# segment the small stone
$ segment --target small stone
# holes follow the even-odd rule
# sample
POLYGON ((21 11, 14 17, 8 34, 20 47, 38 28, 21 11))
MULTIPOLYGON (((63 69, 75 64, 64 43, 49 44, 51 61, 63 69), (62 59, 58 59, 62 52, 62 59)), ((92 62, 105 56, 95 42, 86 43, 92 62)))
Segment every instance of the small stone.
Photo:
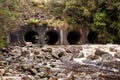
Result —
POLYGON ((40 51, 47 52, 51 53, 52 52, 52 48, 46 48, 44 49, 43 49, 40 51))
POLYGON ((9 51, 10 50, 5 47, 4 46, 1 50, 1 52, 3 52, 8 53, 9 51))
POLYGON ((38 49, 39 50, 35 50, 34 53, 35 55, 39 55, 40 54, 40 50, 38 49))
POLYGON ((46 61, 47 60, 53 59, 52 55, 50 53, 46 52, 45 53, 41 53, 45 56, 46 61))
POLYGON ((64 52, 60 52, 58 55, 59 58, 63 57, 63 55, 64 57, 66 53, 64 52))
POLYGON ((40 53, 41 54, 36 55, 38 56, 36 57, 40 59, 41 58, 45 59, 45 56, 44 55, 40 53))
POLYGON ((39 76, 41 77, 39 78, 43 78, 47 77, 47 74, 49 73, 41 72, 36 74, 39 76))
POLYGON ((56 67, 56 65, 52 64, 49 65, 52 67, 56 67))
POLYGON ((5 70, 4 69, 0 69, 0 76, 2 76, 4 74, 5 70))
POLYGON ((31 74, 33 75, 37 74, 37 70, 35 69, 30 69, 31 74))
POLYGON ((22 53, 21 51, 22 55, 30 54, 30 51, 22 51, 22 53))
POLYGON ((59 78, 64 78, 68 76, 64 73, 60 73, 56 76, 59 78))
POLYGON ((115 57, 120 59, 120 52, 116 52, 118 53, 115 53, 114 57, 115 55, 115 57))
POLYGON ((33 46, 32 42, 27 42, 24 44, 28 47, 32 47, 33 46))
POLYGON ((77 58, 81 58, 84 57, 84 53, 82 52, 80 52, 77 56, 77 58))
POLYGON ((27 51, 28 51, 28 48, 26 47, 22 47, 21 51, 22 49, 22 52, 27 51))
POLYGON ((38 70, 38 72, 45 72, 46 73, 50 71, 50 67, 40 67, 38 70))
POLYGON ((20 66, 22 67, 21 68, 24 70, 30 70, 31 69, 33 65, 31 64, 24 64, 20 66))
POLYGON ((85 77, 86 79, 90 79, 93 78, 89 75, 86 75, 85 77))
POLYGON ((5 66, 9 63, 6 61, 0 61, 0 68, 2 68, 7 67, 5 66))

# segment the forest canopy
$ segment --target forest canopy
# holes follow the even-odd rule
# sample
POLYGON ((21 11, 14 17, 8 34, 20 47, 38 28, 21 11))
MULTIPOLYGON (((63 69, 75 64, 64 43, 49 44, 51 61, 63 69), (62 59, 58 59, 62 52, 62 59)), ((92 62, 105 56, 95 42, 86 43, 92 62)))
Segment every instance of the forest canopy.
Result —
MULTIPOLYGON (((57 11, 54 11, 55 14, 58 14, 55 12, 59 12, 58 10, 60 10, 62 11, 60 17, 64 19, 69 25, 70 26, 73 28, 81 28, 87 26, 93 31, 94 31, 99 35, 97 36, 101 44, 102 43, 120 43, 120 1, 118 0, 64 0, 64 3, 59 3, 59 0, 58 1, 58 2, 54 0, 50 0, 54 2, 55 6, 54 5, 55 9, 59 4, 59 6, 61 5, 62 7, 59 7, 62 9, 57 9, 57 11)), ((52 7, 53 10, 53 5, 51 5, 52 7)), ((51 8, 50 6, 49 8, 51 8)))

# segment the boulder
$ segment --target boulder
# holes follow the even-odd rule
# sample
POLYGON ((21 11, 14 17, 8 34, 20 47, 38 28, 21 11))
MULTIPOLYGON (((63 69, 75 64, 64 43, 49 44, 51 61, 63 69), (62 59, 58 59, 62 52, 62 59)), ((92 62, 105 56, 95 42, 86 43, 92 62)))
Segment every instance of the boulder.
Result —
POLYGON ((108 52, 97 49, 95 52, 95 55, 100 56, 102 56, 104 54, 110 54, 108 52))
POLYGON ((108 53, 101 55, 102 60, 105 61, 103 60, 108 61, 113 61, 117 59, 110 54, 106 54, 108 53))
POLYGON ((52 52, 52 48, 42 48, 41 51, 46 52, 52 53, 50 52, 52 52))
POLYGON ((120 52, 118 52, 114 54, 115 57, 120 59, 120 52))

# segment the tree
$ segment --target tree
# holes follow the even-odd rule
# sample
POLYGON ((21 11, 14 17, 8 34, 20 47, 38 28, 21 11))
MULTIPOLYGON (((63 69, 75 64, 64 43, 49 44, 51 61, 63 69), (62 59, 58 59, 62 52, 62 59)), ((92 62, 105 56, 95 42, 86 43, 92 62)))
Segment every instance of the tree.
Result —
POLYGON ((120 34, 119 36, 120 32, 120 1, 118 0, 106 0, 108 1, 104 0, 66 0, 65 10, 64 8, 63 12, 64 20, 73 28, 79 27, 80 28, 85 26, 89 26, 90 29, 97 32, 98 33, 98 37, 101 43, 120 43, 120 34))

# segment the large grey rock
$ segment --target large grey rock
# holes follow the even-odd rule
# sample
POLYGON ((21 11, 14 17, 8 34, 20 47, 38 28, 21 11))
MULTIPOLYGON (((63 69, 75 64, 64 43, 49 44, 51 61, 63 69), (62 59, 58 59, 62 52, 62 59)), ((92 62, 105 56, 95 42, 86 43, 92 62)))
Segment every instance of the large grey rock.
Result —
POLYGON ((100 56, 102 56, 104 54, 110 54, 108 52, 97 49, 95 52, 95 55, 100 56))
POLYGON ((36 74, 41 78, 46 78, 48 75, 48 73, 42 72, 36 74))
POLYGON ((43 53, 40 53, 44 55, 46 60, 49 60, 53 58, 51 54, 48 52, 41 52, 43 53))
POLYGON ((55 50, 51 53, 50 53, 54 58, 59 59, 66 55, 66 52, 65 52, 61 50, 55 50))
POLYGON ((108 53, 101 55, 102 60, 105 61, 103 60, 109 61, 113 61, 117 59, 110 54, 106 54, 108 53))
POLYGON ((120 52, 118 52, 114 54, 115 57, 120 59, 120 52))
POLYGON ((91 61, 91 60, 95 60, 100 59, 100 57, 96 55, 90 55, 86 57, 88 58, 87 59, 91 61))
POLYGON ((33 68, 32 68, 28 71, 30 71, 32 75, 33 75, 37 74, 37 70, 33 68))
POLYGON ((52 52, 52 48, 42 48, 41 51, 46 52, 52 53, 50 52, 52 52))
POLYGON ((108 49, 112 52, 117 52, 117 50, 113 47, 111 47, 108 49))
POLYGON ((67 54, 61 58, 62 60, 67 61, 74 59, 73 58, 73 54, 67 53, 69 54, 67 54))
POLYGON ((85 57, 83 52, 82 52, 78 53, 79 54, 75 57, 77 58, 80 58, 85 57))
POLYGON ((80 45, 79 47, 75 46, 70 46, 72 47, 65 47, 66 52, 69 53, 79 53, 82 49, 82 47, 80 45))

